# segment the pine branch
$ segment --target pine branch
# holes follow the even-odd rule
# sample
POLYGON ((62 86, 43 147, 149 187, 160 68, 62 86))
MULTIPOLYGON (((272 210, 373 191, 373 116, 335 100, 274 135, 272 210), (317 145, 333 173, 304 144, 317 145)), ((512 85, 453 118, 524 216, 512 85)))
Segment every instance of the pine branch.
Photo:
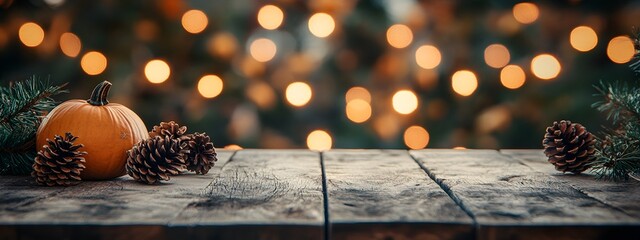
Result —
POLYGON ((608 120, 611 120, 615 124, 621 124, 621 119, 625 122, 633 122, 640 123, 640 88, 631 88, 625 83, 621 83, 617 82, 613 84, 605 84, 604 82, 600 82, 599 86, 593 86, 599 93, 594 95, 602 98, 603 100, 596 102, 591 106, 601 112, 606 114, 608 120))

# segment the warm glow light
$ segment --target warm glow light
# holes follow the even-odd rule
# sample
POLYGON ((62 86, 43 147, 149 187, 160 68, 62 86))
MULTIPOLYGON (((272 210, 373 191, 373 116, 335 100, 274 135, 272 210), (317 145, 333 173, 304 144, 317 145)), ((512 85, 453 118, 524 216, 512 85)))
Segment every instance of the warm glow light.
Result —
POLYGON ((156 84, 162 83, 168 79, 171 71, 169 66, 165 61, 156 59, 157 60, 152 60, 147 63, 144 70, 146 76, 149 82, 156 84))
POLYGON ((334 31, 335 27, 335 22, 332 16, 326 13, 316 13, 310 17, 308 23, 308 27, 311 33, 316 36, 323 38, 328 36, 334 31))
POLYGON ((78 56, 81 50, 81 41, 75 34, 67 32, 61 35, 59 44, 62 52, 67 56, 71 57, 75 57, 78 56))
POLYGON ((626 36, 619 36, 614 38, 608 43, 607 52, 608 57, 615 63, 622 64, 629 62, 632 58, 635 53, 634 45, 632 40, 626 36))
POLYGON ((441 60, 441 54, 439 50, 434 46, 430 45, 424 45, 417 49, 415 56, 416 61, 419 66, 425 69, 432 69, 436 67, 440 64, 441 60))
POLYGON ((273 30, 278 28, 282 23, 284 18, 284 14, 282 10, 276 6, 272 5, 264 5, 258 12, 257 19, 259 24, 264 28, 269 30, 273 30))
POLYGON ((271 40, 266 38, 259 38, 252 42, 250 46, 250 53, 252 57, 256 60, 260 62, 265 62, 269 61, 274 58, 277 52, 277 48, 275 43, 271 40))
POLYGON ((487 65, 494 68, 501 68, 505 66, 509 63, 510 59, 510 55, 509 51, 504 45, 498 44, 492 44, 487 47, 484 52, 484 58, 487 65))
POLYGON ((187 32, 194 34, 200 33, 201 32, 207 27, 208 23, 208 19, 205 13, 199 10, 190 10, 184 13, 181 20, 182 24, 182 25, 187 32))
POLYGON ((549 80, 554 78, 558 76, 561 70, 561 66, 558 60, 553 56, 549 54, 542 54, 533 58, 531 65, 531 70, 535 76, 541 79, 545 80, 549 80))
POLYGON ((308 134, 307 141, 307 145, 309 149, 314 150, 320 151, 327 150, 331 149, 332 145, 332 138, 326 131, 320 130, 316 130, 308 134))
POLYGON ((527 2, 522 2, 524 3, 519 3, 514 6, 513 9, 513 15, 515 19, 519 22, 523 24, 529 24, 534 22, 538 19, 539 15, 539 10, 537 6, 535 4, 527 2))
POLYGON ((371 102, 371 96, 370 92, 366 89, 362 87, 353 87, 349 89, 345 95, 345 99, 347 103, 353 100, 357 99, 361 99, 369 103, 371 102))
POLYGON ((477 89, 478 83, 476 75, 472 72, 467 70, 459 70, 452 75, 452 87, 454 91, 458 94, 462 96, 469 96, 477 89))
POLYGON ((19 38, 22 43, 26 46, 31 47, 35 47, 39 45, 43 42, 44 38, 44 30, 37 24, 32 22, 28 22, 24 24, 19 28, 19 38))
POLYGON ((417 109, 418 105, 418 101, 417 97, 413 91, 407 90, 399 90, 393 95, 392 100, 392 105, 395 111, 401 114, 409 114, 413 112, 417 109))
POLYGON ((462 150, 467 149, 467 148, 460 146, 456 146, 458 147, 454 147, 453 149, 458 150, 462 150))
POLYGON ((408 128, 407 128, 404 133, 404 139, 405 145, 411 149, 420 149, 424 148, 428 145, 429 141, 429 133, 423 127, 419 126, 412 126, 408 128))
POLYGON ((500 80, 503 86, 509 89, 516 89, 522 87, 525 82, 526 77, 525 74, 524 70, 520 67, 516 65, 508 65, 501 70, 500 76, 500 80))
POLYGON ((215 75, 206 75, 201 78, 198 83, 197 87, 199 92, 203 97, 208 98, 213 98, 217 96, 222 92, 223 88, 223 82, 221 78, 215 75))
POLYGON ((226 150, 240 150, 244 149, 240 146, 235 144, 230 144, 232 145, 228 145, 223 148, 226 150))
POLYGON ((592 28, 585 26, 580 26, 573 29, 570 34, 570 43, 573 48, 577 50, 582 52, 586 52, 591 50, 596 47, 598 41, 598 37, 596 33, 592 28))
POLYGON ((353 99, 355 100, 348 101, 346 107, 346 114, 349 120, 350 120, 356 123, 361 123, 367 121, 371 116, 372 110, 370 105, 367 101, 360 99, 353 99))
POLYGON ((92 51, 87 53, 82 57, 81 62, 81 66, 84 71, 89 75, 97 75, 101 73, 106 69, 107 65, 107 58, 101 53, 96 51, 92 51))
POLYGON ((287 86, 285 95, 287 100, 290 104, 294 106, 299 107, 306 105, 310 100, 312 96, 312 91, 311 87, 307 84, 302 82, 294 82, 287 86))
POLYGON ((395 24, 388 28, 386 34, 387 40, 392 47, 399 48, 404 48, 410 45, 413 39, 413 34, 411 30, 408 26, 401 24, 395 24))

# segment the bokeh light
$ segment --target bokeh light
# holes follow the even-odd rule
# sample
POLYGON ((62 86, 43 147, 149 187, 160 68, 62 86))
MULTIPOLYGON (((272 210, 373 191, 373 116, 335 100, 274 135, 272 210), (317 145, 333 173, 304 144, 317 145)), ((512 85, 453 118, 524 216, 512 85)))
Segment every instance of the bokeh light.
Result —
POLYGON ((356 86, 351 88, 346 92, 345 97, 345 102, 349 102, 356 99, 360 99, 366 101, 367 103, 371 103, 371 95, 369 91, 365 88, 356 86))
POLYGON ((223 88, 223 82, 221 78, 216 75, 208 75, 204 76, 199 80, 197 88, 199 92, 203 97, 208 98, 213 98, 217 96, 222 92, 223 88))
POLYGON ((250 100, 256 104, 259 108, 264 109, 270 109, 274 107, 276 102, 277 98, 276 94, 273 89, 268 83, 261 81, 254 81, 245 89, 245 93, 250 100))
POLYGON ((573 48, 581 52, 586 52, 591 50, 596 47, 598 41, 598 37, 595 31, 591 28, 587 26, 580 26, 573 29, 570 34, 570 43, 573 48))
POLYGON ((413 34, 411 30, 408 26, 401 24, 395 24, 388 28, 386 35, 388 43, 393 47, 398 48, 404 48, 410 45, 413 40, 413 34))
POLYGON ((165 61, 157 59, 148 62, 145 66, 144 71, 145 75, 149 82, 156 84, 157 84, 161 83, 165 81, 169 78, 171 71, 169 66, 165 61))
POLYGON ((199 10, 190 10, 184 13, 181 20, 183 28, 188 32, 194 34, 200 33, 201 32, 207 27, 208 23, 208 19, 205 13, 199 10))
POLYGON ((346 114, 349 120, 350 120, 356 123, 362 123, 366 121, 371 117, 372 111, 370 104, 366 101, 361 99, 353 99, 355 100, 348 101, 346 105, 346 114))
POLYGON ((516 65, 509 65, 504 67, 501 71, 500 76, 500 80, 503 86, 509 89, 517 89, 524 85, 526 77, 524 70, 520 67, 516 65))
POLYGON ((82 57, 81 62, 81 67, 86 74, 91 75, 96 75, 100 74, 106 69, 107 65, 107 58, 101 53, 96 51, 92 51, 87 53, 82 57))
POLYGON ((421 67, 425 69, 431 69, 435 68, 440 64, 442 56, 441 55, 440 51, 435 46, 429 45, 423 45, 416 50, 415 59, 418 65, 421 67))
POLYGON ((623 64, 628 62, 632 59, 635 52, 633 41, 627 36, 617 36, 610 40, 608 44, 607 51, 608 56, 614 63, 623 64))
POLYGON ((288 102, 292 105, 297 107, 301 107, 305 105, 309 102, 312 97, 312 91, 311 87, 307 84, 303 82, 295 82, 288 85, 285 92, 286 98, 288 102))
POLYGON ((458 94, 462 96, 469 96, 476 90, 478 85, 478 81, 476 75, 472 72, 468 70, 460 70, 455 72, 452 76, 452 87, 454 91, 458 94))
POLYGON ((493 68, 501 68, 505 66, 509 63, 510 59, 510 54, 508 49, 504 45, 500 44, 492 44, 485 48, 484 54, 484 58, 487 65, 493 68))
POLYGON ((277 52, 277 47, 275 43, 271 40, 266 38, 259 38, 252 42, 250 46, 250 53, 252 57, 256 60, 260 62, 266 62, 272 60, 275 56, 277 52))
POLYGON ((322 130, 315 130, 308 134, 307 139, 307 145, 310 150, 322 151, 331 149, 333 143, 332 137, 326 131, 322 130))
POLYGON ((222 58, 229 59, 233 57, 238 49, 238 45, 237 40, 233 34, 226 32, 218 32, 209 39, 207 43, 207 49, 209 53, 213 56, 217 56, 222 58))
POLYGON ((561 66, 559 61, 553 56, 549 54, 540 54, 532 59, 531 64, 531 70, 535 76, 541 79, 545 80, 549 80, 554 78, 558 76, 561 70, 561 66))
POLYGON ((61 51, 67 56, 72 57, 77 57, 79 54, 81 50, 82 46, 81 41, 78 36, 72 33, 68 32, 66 32, 61 35, 59 43, 61 51))
POLYGON ((43 42, 44 38, 44 30, 38 24, 31 22, 27 22, 22 25, 19 29, 18 35, 20 40, 25 46, 30 47, 35 47, 39 45, 43 42))
POLYGON ((278 7, 273 5, 265 5, 258 11, 257 18, 259 24, 264 28, 268 30, 273 30, 278 28, 282 23, 284 18, 284 14, 282 10, 278 7))
POLYGON ((240 146, 236 144, 232 144, 224 146, 224 149, 227 150, 240 150, 244 149, 240 146))
POLYGON ((426 147, 428 145, 430 138, 429 134, 426 129, 420 126, 414 126, 411 126, 405 130, 403 137, 405 145, 411 149, 422 149, 426 147))
POLYGON ((523 24, 529 24, 534 22, 538 19, 539 15, 539 8, 535 4, 527 2, 524 2, 514 5, 513 10, 513 15, 516 20, 517 21, 523 24))
POLYGON ((308 23, 308 27, 310 31, 313 35, 317 37, 324 38, 330 35, 335 29, 335 22, 332 16, 326 13, 317 13, 312 15, 309 19, 308 23))
POLYGON ((393 95, 392 99, 392 103, 393 109, 397 112, 401 114, 409 114, 413 112, 417 109, 418 105, 418 99, 415 93, 409 90, 399 90, 393 95))

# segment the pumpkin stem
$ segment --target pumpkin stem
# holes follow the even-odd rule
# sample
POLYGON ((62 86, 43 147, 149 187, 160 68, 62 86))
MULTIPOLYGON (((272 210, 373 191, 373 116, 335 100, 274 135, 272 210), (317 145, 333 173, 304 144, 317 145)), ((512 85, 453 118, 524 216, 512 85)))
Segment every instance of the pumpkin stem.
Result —
POLYGON ((94 106, 101 106, 106 105, 110 102, 107 99, 107 98, 110 88, 112 85, 111 83, 107 81, 103 81, 96 86, 92 92, 90 99, 87 100, 88 103, 94 106))

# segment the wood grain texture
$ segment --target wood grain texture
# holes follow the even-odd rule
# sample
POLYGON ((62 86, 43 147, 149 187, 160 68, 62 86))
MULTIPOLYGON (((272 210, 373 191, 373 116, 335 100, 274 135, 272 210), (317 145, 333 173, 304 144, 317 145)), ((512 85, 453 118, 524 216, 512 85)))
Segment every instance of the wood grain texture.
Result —
POLYGON ((471 218, 455 204, 443 190, 432 180, 425 173, 405 150, 333 150, 322 153, 327 182, 327 188, 329 207, 329 217, 332 230, 331 239, 438 239, 467 238, 471 236, 473 231, 471 218))
POLYGON ((508 239, 531 238, 567 238, 596 239, 612 231, 620 233, 624 236, 635 236, 639 233, 638 220, 589 196, 546 174, 534 171, 529 167, 493 150, 422 150, 410 152, 443 188, 451 193, 453 198, 474 216, 477 226, 477 239, 508 239), (574 231, 557 232, 553 229, 565 227, 574 231), (579 231, 580 228, 591 229, 590 231, 579 231), (527 229, 527 231, 514 231, 514 229, 527 229))
POLYGON ((191 238, 202 239, 213 236, 223 239, 229 238, 246 239, 323 239, 324 209, 321 166, 319 153, 306 150, 242 150, 237 152, 220 174, 206 190, 205 198, 190 204, 176 219, 171 222, 171 227, 182 227, 185 235, 191 238), (246 230, 238 232, 238 226, 247 226, 246 230))
POLYGON ((542 150, 501 150, 501 153, 511 157, 515 160, 519 161, 539 172, 547 174, 560 181, 608 205, 618 209, 639 220, 640 220, 640 183, 632 179, 627 182, 615 182, 599 180, 595 179, 594 175, 587 172, 577 175, 568 173, 564 174, 555 170, 552 164, 548 163, 542 150))

